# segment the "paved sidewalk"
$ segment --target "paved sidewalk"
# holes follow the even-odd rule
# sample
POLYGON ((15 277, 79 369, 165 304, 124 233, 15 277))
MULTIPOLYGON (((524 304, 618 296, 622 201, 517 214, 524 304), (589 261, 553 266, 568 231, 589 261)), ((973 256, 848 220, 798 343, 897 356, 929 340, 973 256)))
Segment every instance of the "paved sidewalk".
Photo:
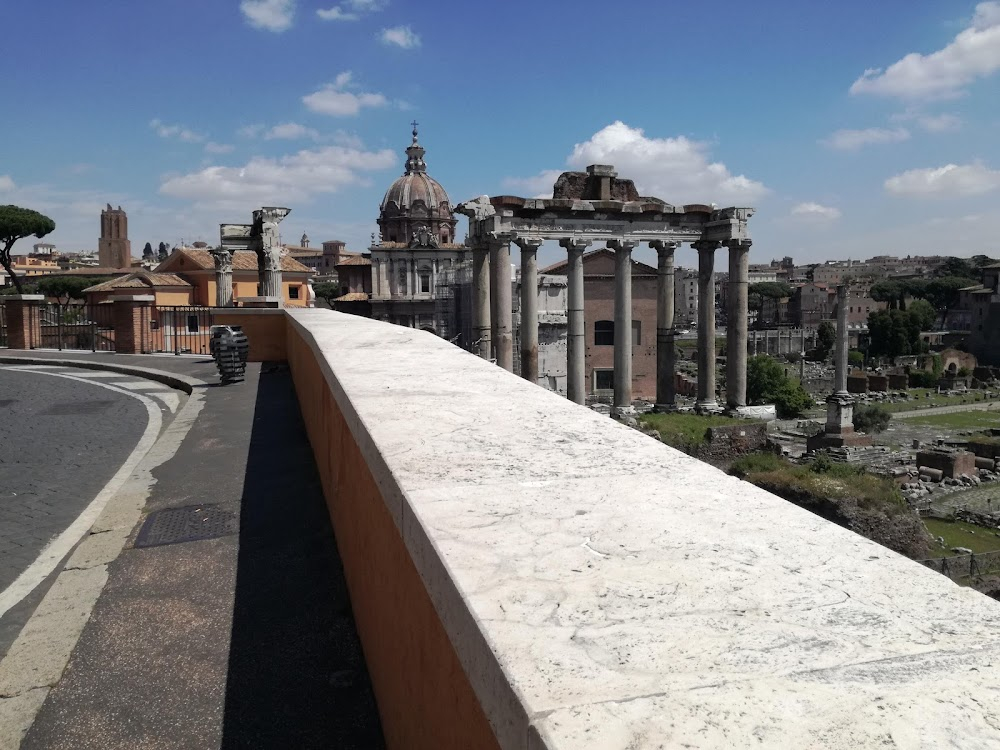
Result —
MULTIPOLYGON (((156 481, 146 503, 143 519, 129 535, 122 553, 107 566, 107 581, 61 678, 48 694, 22 745, 26 750, 58 748, 114 750, 118 748, 383 748, 381 730, 353 620, 337 551, 289 373, 284 367, 250 365, 245 383, 226 387, 195 386, 205 399, 202 409, 172 457, 152 472, 156 481), (189 526, 169 526, 164 512, 183 515, 189 526)), ((213 364, 204 358, 87 355, 88 361, 111 360, 217 382, 213 364)), ((30 353, 38 358, 75 359, 83 352, 30 353)))

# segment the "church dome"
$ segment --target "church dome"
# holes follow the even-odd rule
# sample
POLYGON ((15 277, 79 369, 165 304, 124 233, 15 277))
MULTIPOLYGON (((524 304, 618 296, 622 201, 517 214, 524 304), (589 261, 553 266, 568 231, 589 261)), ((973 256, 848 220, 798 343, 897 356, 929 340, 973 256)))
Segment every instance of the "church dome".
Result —
POLYGON ((418 143, 416 124, 414 123, 411 145, 406 149, 407 161, 404 175, 393 182, 386 192, 380 207, 379 223, 383 242, 410 244, 418 237, 432 236, 434 243, 448 244, 454 241, 454 231, 457 221, 454 217, 448 194, 441 184, 427 174, 424 158, 425 150, 418 143))

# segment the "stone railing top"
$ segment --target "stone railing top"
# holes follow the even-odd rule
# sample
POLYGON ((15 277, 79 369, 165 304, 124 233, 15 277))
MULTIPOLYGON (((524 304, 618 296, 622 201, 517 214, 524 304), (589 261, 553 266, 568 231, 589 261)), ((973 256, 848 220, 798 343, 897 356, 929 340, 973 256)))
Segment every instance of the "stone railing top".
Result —
POLYGON ((330 387, 364 455, 502 748, 566 750, 680 747, 713 748, 1000 747, 1000 708, 990 699, 1000 679, 1000 605, 868 540, 466 353, 431 334, 327 310, 287 310, 293 326, 319 358, 330 387))

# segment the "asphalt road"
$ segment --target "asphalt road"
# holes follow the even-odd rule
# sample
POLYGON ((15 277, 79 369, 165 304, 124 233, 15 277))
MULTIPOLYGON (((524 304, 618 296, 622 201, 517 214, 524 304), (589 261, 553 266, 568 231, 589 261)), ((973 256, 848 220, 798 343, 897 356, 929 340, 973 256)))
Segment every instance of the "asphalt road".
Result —
MULTIPOLYGON (((99 493, 134 449, 148 423, 147 409, 135 398, 97 385, 34 371, 22 371, 0 368, 0 592, 4 591, 35 560, 46 545, 68 527, 99 493)), ((0 619, 0 657, 5 653, 17 632, 13 626, 24 617, 16 608, 0 619)))

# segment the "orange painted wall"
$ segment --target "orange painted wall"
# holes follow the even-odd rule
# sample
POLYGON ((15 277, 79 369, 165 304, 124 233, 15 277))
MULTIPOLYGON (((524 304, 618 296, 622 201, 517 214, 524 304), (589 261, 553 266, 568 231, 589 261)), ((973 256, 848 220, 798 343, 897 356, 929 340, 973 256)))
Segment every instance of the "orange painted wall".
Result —
POLYGON ((343 563, 354 614, 379 709, 387 746, 391 750, 500 750, 497 741, 374 480, 313 355, 296 330, 289 323, 288 342, 289 362, 309 438, 313 449, 343 563))
POLYGON ((240 312, 239 308, 233 308, 231 313, 228 308, 216 308, 213 314, 213 323, 217 325, 240 325, 247 336, 249 345, 248 360, 252 362, 282 361, 287 359, 285 313, 278 308, 271 312, 240 312))

